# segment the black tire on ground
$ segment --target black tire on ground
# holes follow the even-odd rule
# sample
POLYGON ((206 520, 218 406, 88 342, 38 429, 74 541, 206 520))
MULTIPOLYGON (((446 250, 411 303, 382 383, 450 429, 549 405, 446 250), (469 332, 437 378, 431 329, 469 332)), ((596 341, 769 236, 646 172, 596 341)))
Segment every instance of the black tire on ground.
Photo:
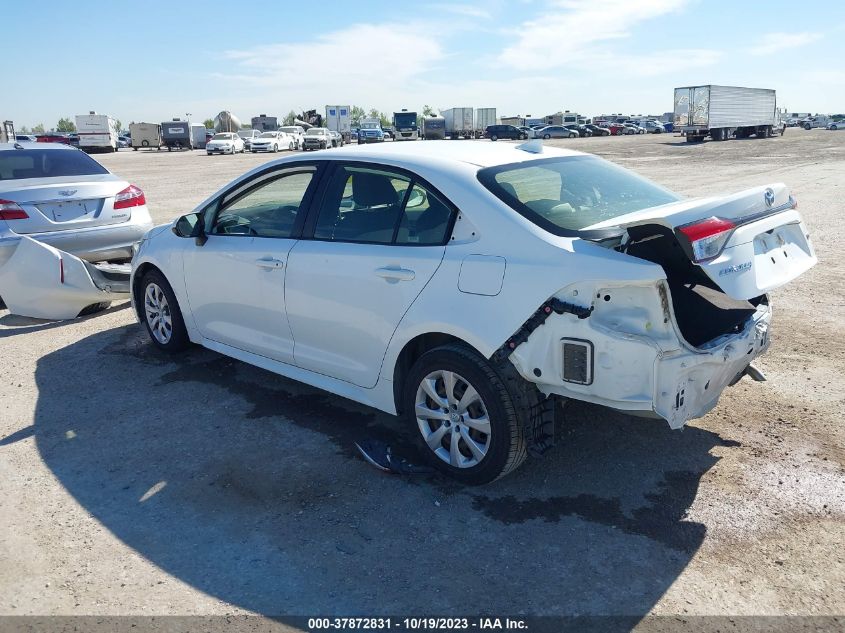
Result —
POLYGON ((498 136, 494 134, 495 135, 491 135, 490 140, 492 141, 496 141, 498 140, 498 136))
POLYGON ((528 135, 524 133, 520 135, 520 140, 526 140, 528 139, 528 135))
POLYGON ((805 124, 804 129, 809 131, 810 130, 812 129, 812 126, 809 124, 805 124))
POLYGON ((426 352, 418 359, 409 372, 404 384, 402 404, 405 417, 411 425, 422 452, 433 467, 466 484, 477 485, 488 483, 513 471, 526 459, 527 451, 523 426, 527 413, 519 410, 516 404, 519 400, 508 387, 509 382, 502 378, 490 363, 474 351, 460 344, 449 344, 426 352), (490 431, 488 451, 477 465, 465 468, 454 467, 437 456, 424 440, 415 414, 417 390, 424 378, 437 370, 452 371, 458 374, 474 387, 483 401, 490 421, 490 431))
POLYGON ((139 309, 142 315, 142 320, 153 344, 160 349, 169 353, 177 353, 185 350, 190 346, 190 342, 178 302, 170 285, 162 273, 157 270, 151 270, 145 274, 141 281, 140 302, 139 309), (149 284, 155 284, 163 291, 169 307, 172 324, 172 332, 168 343, 160 343, 153 334, 147 318, 144 306, 146 292, 149 284))
POLYGON ((149 141, 145 139, 143 141, 142 139, 141 145, 144 147, 149 147, 149 141))
POLYGON ((543 137, 543 139, 551 139, 550 134, 544 134, 543 137))
POLYGON ((101 312, 107 309, 111 306, 111 302, 100 302, 87 306, 81 310, 77 316, 77 318, 81 317, 88 316, 101 312))

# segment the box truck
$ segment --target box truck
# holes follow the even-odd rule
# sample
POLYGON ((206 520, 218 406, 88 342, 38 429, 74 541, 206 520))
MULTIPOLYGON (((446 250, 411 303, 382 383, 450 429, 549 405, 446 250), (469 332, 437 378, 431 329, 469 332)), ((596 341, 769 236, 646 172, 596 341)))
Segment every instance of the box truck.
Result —
POLYGON ((445 110, 441 113, 445 121, 446 133, 451 139, 470 138, 474 137, 474 112, 472 107, 458 107, 445 110))
POLYGON ((184 121, 176 118, 171 121, 161 123, 162 135, 162 142, 170 152, 175 148, 179 150, 184 149, 193 150, 191 125, 189 121, 184 121))
POLYGON ((678 87, 674 91, 674 131, 682 131, 686 136, 687 142, 701 142, 708 136, 715 141, 723 141, 732 137, 745 138, 753 135, 758 138, 765 138, 773 135, 775 130, 782 131, 782 126, 777 108, 775 90, 754 88, 713 85, 678 87))
POLYGON ((347 105, 327 105, 326 110, 325 127, 340 134, 344 143, 351 143, 351 107, 347 105))
POLYGON ((497 124, 497 113, 496 108, 477 108, 475 116, 475 125, 476 137, 479 138, 483 137, 485 131, 488 126, 495 125, 497 124))
POLYGON ((98 151, 113 152, 117 150, 119 132, 117 128, 116 121, 109 116, 91 111, 85 115, 76 115, 75 120, 79 142, 79 148, 87 152, 94 152, 98 151))
POLYGON ((159 124, 142 122, 140 123, 130 123, 129 128, 132 149, 136 151, 140 148, 153 148, 160 149, 162 143, 161 136, 161 127, 159 124))
POLYGON ((417 112, 403 109, 401 111, 395 112, 393 114, 394 140, 419 140, 419 131, 417 121, 417 112))

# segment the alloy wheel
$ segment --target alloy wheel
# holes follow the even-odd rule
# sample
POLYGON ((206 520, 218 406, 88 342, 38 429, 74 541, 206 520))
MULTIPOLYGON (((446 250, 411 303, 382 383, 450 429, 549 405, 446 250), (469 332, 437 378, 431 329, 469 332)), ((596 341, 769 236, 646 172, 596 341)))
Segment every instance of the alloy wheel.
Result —
POLYGON ((418 386, 415 402, 415 416, 421 433, 426 444, 439 459, 455 468, 470 468, 478 465, 485 457, 490 447, 491 439, 491 425, 487 408, 477 390, 464 378, 456 372, 439 370, 427 375, 418 386))
POLYGON ((144 299, 144 307, 147 324, 152 334, 160 344, 165 345, 170 341, 173 333, 173 325, 171 311, 166 297, 162 289, 156 283, 149 283, 146 289, 144 299))

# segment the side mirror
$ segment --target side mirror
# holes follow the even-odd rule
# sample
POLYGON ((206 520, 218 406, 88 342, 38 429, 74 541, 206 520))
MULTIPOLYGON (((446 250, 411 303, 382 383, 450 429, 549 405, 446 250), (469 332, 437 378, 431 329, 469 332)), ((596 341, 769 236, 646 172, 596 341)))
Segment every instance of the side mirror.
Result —
POLYGON ((204 230, 203 216, 198 213, 191 213, 183 216, 178 219, 172 228, 173 233, 179 237, 184 238, 195 238, 198 245, 203 245, 207 240, 204 230))

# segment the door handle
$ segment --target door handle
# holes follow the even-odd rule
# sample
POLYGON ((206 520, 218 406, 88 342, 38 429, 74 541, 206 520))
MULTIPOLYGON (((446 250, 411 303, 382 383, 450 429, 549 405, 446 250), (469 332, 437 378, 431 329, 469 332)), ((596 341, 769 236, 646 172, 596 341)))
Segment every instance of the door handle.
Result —
POLYGON ((383 267, 375 270, 376 275, 388 280, 403 281, 409 281, 415 279, 415 273, 413 270, 396 267, 383 267))
POLYGON ((285 261, 273 258, 263 258, 255 261, 255 264, 261 268, 270 269, 270 270, 274 269, 283 268, 285 261))

